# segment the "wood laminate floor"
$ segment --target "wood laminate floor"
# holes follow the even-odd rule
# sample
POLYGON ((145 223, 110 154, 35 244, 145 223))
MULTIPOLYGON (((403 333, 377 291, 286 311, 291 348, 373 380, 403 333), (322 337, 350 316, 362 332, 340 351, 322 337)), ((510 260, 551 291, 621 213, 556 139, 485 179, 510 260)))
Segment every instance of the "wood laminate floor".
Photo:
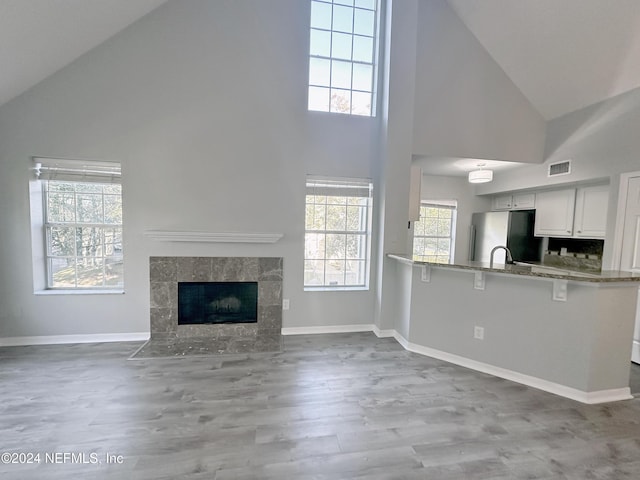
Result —
MULTIPOLYGON (((128 343, 0 348, 0 452, 10 452, 20 462, 28 459, 20 454, 40 453, 40 463, 22 464, 0 463, 0 478, 6 479, 312 479, 316 480, 361 479, 640 479, 640 399, 590 406, 406 351, 392 339, 380 339, 369 333, 285 337, 283 352, 245 355, 126 360, 141 344, 128 343)), ((631 375, 640 380, 636 366, 631 375)))

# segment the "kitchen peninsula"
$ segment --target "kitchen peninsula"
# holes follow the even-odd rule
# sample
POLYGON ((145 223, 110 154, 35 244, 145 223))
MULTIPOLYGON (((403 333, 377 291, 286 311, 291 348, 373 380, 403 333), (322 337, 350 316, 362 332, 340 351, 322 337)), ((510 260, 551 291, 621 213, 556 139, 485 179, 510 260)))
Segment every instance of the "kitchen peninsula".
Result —
POLYGON ((493 265, 476 262, 441 264, 414 261, 409 255, 387 255, 396 261, 398 312, 393 335, 409 350, 531 386, 585 403, 599 403, 632 398, 629 389, 630 356, 640 276, 627 272, 582 273, 527 265, 493 265))

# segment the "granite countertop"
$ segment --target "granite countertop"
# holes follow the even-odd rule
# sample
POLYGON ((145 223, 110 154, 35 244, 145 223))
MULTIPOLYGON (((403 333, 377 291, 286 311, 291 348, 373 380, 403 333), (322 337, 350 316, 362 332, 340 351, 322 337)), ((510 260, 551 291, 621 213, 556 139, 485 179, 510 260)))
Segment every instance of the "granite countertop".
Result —
POLYGON ((540 264, 524 264, 520 263, 512 265, 495 264, 490 268, 489 263, 469 261, 457 262, 453 264, 432 263, 414 259, 411 255, 397 254, 388 254, 387 256, 402 262, 417 265, 426 265, 434 267, 488 272, 526 276, 596 283, 613 282, 640 282, 640 273, 622 271, 604 270, 598 273, 588 272, 551 267, 540 264))

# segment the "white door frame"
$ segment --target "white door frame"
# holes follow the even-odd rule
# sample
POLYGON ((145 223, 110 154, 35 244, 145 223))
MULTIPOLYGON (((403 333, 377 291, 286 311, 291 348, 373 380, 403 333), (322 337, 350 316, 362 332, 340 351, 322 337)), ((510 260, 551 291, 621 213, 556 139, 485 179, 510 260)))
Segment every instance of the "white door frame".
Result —
POLYGON ((613 240, 613 244, 611 266, 612 270, 621 270, 622 252, 622 248, 624 233, 624 223, 626 214, 627 206, 628 185, 630 178, 636 177, 640 177, 640 171, 634 171, 620 174, 616 219, 613 240))
MULTIPOLYGON (((625 221, 627 206, 628 186, 630 178, 640 177, 640 171, 621 173, 618 194, 618 201, 615 228, 614 232, 611 268, 614 270, 620 270, 622 259, 622 252, 624 233, 625 221)), ((634 333, 634 337, 632 341, 632 355, 631 360, 636 363, 640 363, 640 342, 638 338, 640 329, 640 289, 639 287, 638 295, 634 333)))

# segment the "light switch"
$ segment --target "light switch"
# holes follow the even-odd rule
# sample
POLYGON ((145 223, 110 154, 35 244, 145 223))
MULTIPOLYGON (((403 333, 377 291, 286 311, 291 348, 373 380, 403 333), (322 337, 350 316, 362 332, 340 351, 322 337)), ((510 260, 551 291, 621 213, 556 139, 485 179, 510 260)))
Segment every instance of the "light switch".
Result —
POLYGON ((424 264, 421 268, 421 281, 424 282, 430 282, 431 278, 431 270, 430 266, 424 264))

